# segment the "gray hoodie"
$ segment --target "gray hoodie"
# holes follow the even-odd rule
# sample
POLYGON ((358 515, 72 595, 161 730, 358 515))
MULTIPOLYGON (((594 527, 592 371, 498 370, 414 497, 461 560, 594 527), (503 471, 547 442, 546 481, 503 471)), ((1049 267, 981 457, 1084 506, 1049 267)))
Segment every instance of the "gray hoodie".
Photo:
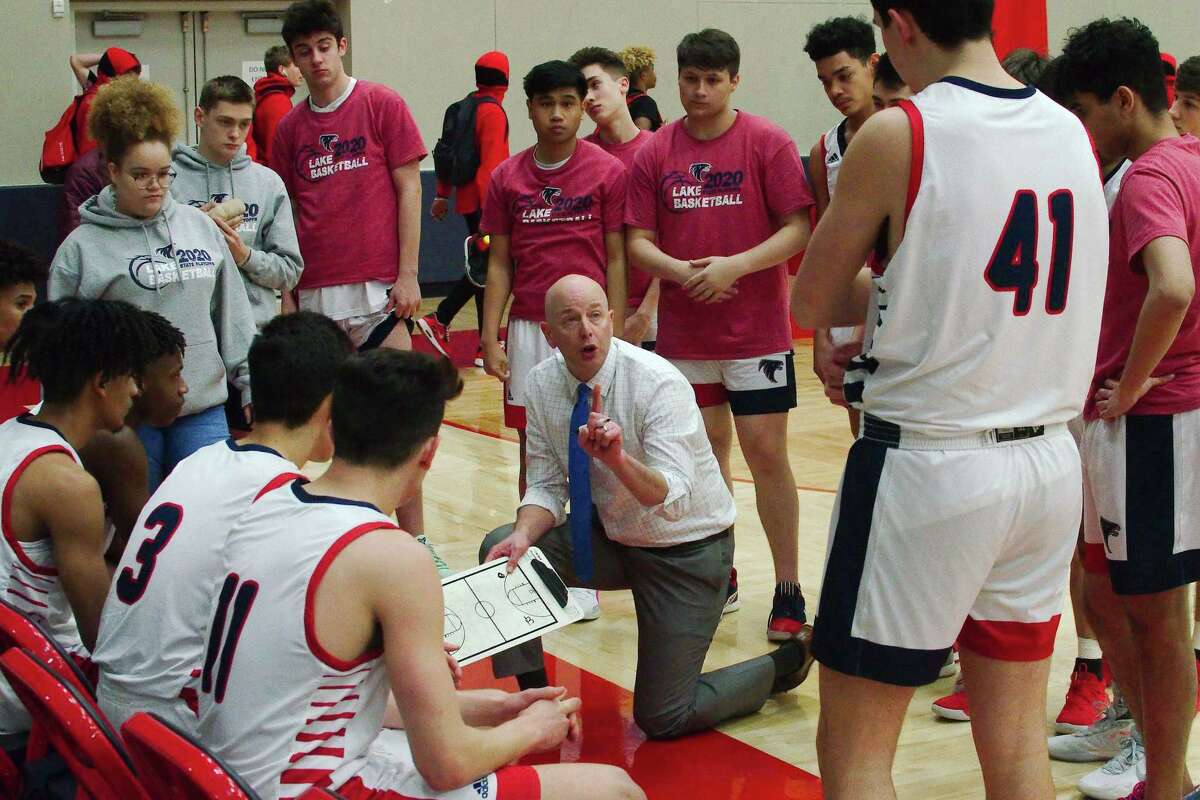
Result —
POLYGON ((283 182, 274 171, 251 160, 243 147, 227 166, 208 161, 194 146, 176 145, 173 156, 177 177, 169 188, 175 200, 194 206, 236 198, 245 203, 247 209, 238 232, 241 239, 252 250, 248 261, 240 267, 257 326, 261 327, 278 313, 276 290, 290 291, 298 284, 303 266, 289 199, 283 182))
POLYGON ((80 206, 82 224, 67 237, 53 258, 48 284, 48 298, 78 297, 128 301, 138 307, 157 312, 181 330, 187 341, 183 375, 189 387, 181 414, 188 415, 223 404, 227 398, 226 375, 241 392, 243 405, 250 402, 247 354, 255 329, 250 304, 227 245, 215 223, 199 210, 174 201, 168 192, 161 210, 153 219, 138 219, 116 210, 114 189, 110 185, 80 206))

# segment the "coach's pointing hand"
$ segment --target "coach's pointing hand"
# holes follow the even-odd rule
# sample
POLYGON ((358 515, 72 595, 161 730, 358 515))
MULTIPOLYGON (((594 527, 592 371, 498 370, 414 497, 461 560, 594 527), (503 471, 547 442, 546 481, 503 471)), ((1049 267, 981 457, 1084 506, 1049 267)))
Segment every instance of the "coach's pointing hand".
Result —
POLYGON ((603 413, 600 384, 596 384, 593 388, 592 408, 587 423, 578 428, 578 437, 580 446, 586 454, 601 461, 611 468, 615 468, 619 463, 623 455, 623 432, 620 426, 603 413))

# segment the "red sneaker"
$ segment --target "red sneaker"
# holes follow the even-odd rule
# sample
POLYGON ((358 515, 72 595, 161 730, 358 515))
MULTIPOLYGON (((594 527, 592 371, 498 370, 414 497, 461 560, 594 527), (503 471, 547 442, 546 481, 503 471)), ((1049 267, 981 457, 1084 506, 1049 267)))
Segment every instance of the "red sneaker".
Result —
POLYGON ((797 584, 781 584, 777 585, 774 593, 772 610, 768 618, 767 633, 768 640, 772 642, 781 642, 803 638, 811 628, 807 624, 804 598, 797 584))
POLYGON ((1057 734, 1083 733, 1104 717, 1104 713, 1110 702, 1104 680, 1096 676, 1081 664, 1077 664, 1073 672, 1063 707, 1055 722, 1055 729, 1057 734))
POLYGON ((953 721, 970 721, 968 698, 964 683, 961 678, 956 681, 954 692, 933 702, 932 707, 933 713, 939 717, 953 721))
POLYGON ((450 337, 450 333, 447 327, 438 320, 435 314, 429 314, 417 320, 417 324, 419 329, 435 350, 445 357, 450 358, 447 349, 450 337))

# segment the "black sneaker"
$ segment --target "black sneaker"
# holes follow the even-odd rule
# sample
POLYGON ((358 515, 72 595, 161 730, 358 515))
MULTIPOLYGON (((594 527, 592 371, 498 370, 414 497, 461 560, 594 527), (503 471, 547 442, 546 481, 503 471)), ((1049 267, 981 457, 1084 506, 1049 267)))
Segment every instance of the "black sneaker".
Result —
POLYGON ((775 589, 772 610, 768 620, 767 631, 768 641, 781 642, 800 638, 806 629, 811 637, 811 627, 806 624, 805 602, 798 583, 778 583, 775 589))
POLYGON ((772 656, 776 664, 777 673, 770 693, 774 694, 789 691, 804 682, 808 675, 814 662, 811 650, 812 626, 805 625, 801 635, 782 644, 772 656))

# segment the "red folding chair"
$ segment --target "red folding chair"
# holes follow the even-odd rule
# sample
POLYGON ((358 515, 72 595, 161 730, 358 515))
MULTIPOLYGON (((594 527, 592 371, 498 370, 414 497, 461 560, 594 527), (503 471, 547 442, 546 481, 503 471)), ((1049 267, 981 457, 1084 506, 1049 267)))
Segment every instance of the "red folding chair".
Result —
POLYGON ((193 736, 154 714, 138 711, 122 726, 121 731, 139 776, 147 791, 154 796, 176 800, 260 800, 254 790, 219 758, 204 747, 193 736))
POLYGON ((0 598, 0 653, 12 647, 26 649, 59 675, 71 682, 90 699, 95 700, 95 689, 93 680, 85 674, 73 657, 59 644, 42 624, 0 598))
MULTIPOLYGON (((83 672, 71 656, 40 623, 4 600, 0 600, 0 653, 14 647, 25 648, 38 657, 59 675, 72 682, 89 698, 94 700, 95 694, 92 682, 83 672)), ((21 784, 19 768, 5 751, 0 750, 0 789, 4 789, 4 796, 16 797, 19 793, 21 784)), ((47 755, 48 745, 45 733, 36 723, 31 729, 25 743, 24 750, 26 762, 37 760, 47 755)))
POLYGON ((44 729, 51 745, 67 764, 79 785, 79 797, 95 800, 151 800, 137 779, 122 742, 92 701, 70 681, 57 674, 43 662, 24 648, 11 648, 0 657, 0 670, 37 724, 44 729))

